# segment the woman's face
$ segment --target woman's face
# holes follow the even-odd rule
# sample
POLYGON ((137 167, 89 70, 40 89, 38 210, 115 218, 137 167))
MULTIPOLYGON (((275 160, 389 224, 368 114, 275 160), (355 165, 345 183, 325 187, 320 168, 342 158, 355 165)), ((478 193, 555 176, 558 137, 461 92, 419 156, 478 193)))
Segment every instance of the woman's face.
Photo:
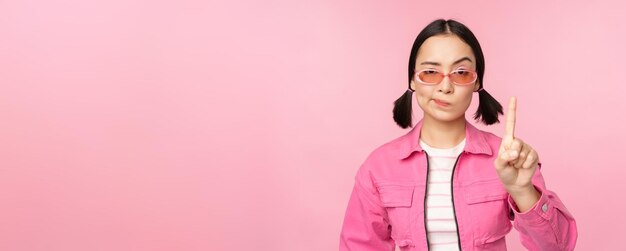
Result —
MULTIPOLYGON (((444 77, 442 81, 435 85, 425 85, 417 81, 413 78, 410 83, 411 88, 415 90, 414 94, 419 105, 424 112, 424 116, 441 121, 453 121, 461 117, 464 119, 465 112, 471 103, 473 92, 479 89, 479 84, 478 80, 473 84, 462 86, 452 83, 448 77, 444 77)), ((475 57, 470 46, 455 35, 438 35, 427 38, 418 51, 415 67, 415 72, 425 69, 432 69, 445 74, 455 70, 462 69, 476 70, 475 61, 475 57)))

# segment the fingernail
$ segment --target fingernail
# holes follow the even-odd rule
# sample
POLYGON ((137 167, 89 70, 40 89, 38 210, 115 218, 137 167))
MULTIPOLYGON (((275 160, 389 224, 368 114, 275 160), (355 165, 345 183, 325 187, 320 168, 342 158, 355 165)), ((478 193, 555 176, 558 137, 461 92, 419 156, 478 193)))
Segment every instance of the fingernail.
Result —
POLYGON ((509 156, 512 158, 514 158, 518 156, 518 155, 517 151, 511 151, 509 156))

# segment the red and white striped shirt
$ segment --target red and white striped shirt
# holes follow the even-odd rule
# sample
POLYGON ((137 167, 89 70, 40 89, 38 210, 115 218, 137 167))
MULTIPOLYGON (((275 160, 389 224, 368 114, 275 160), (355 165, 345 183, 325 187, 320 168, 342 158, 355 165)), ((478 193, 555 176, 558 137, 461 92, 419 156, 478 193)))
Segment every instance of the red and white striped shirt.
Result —
POLYGON ((430 249, 434 251, 443 250, 458 250, 458 239, 451 195, 451 182, 453 167, 457 158, 464 148, 465 144, 465 138, 457 145, 451 148, 435 148, 428 145, 420 139, 420 145, 428 154, 429 165, 427 186, 426 209, 426 226, 430 249))

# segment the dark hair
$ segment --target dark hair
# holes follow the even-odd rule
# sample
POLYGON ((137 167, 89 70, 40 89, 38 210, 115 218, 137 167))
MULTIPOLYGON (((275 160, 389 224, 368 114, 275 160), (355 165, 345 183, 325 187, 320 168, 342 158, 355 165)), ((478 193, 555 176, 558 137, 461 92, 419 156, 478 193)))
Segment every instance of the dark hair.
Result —
POLYGON ((419 33, 414 42, 411 51, 408 68, 408 74, 409 88, 403 95, 394 102, 393 117, 396 123, 403 128, 412 127, 411 117, 412 115, 412 95, 413 91, 410 86, 414 73, 417 55, 419 49, 426 39, 436 35, 447 34, 453 34, 457 36, 471 47, 476 59, 476 69, 480 86, 479 96, 479 105, 474 117, 475 120, 481 119, 484 124, 489 125, 499 122, 498 113, 503 114, 501 104, 485 90, 481 90, 483 87, 483 77, 485 68, 484 57, 479 42, 469 28, 457 21, 451 19, 447 20, 442 19, 438 19, 429 24, 419 33))

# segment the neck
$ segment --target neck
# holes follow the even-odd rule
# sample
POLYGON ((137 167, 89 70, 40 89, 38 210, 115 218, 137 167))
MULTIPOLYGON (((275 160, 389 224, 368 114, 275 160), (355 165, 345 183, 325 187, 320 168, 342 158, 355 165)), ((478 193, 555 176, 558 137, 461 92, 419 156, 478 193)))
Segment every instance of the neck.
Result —
POLYGON ((430 146, 437 148, 452 148, 461 142, 465 137, 465 130, 466 122, 463 116, 453 121, 441 121, 425 116, 423 120, 423 123, 420 134, 420 139, 430 146))

